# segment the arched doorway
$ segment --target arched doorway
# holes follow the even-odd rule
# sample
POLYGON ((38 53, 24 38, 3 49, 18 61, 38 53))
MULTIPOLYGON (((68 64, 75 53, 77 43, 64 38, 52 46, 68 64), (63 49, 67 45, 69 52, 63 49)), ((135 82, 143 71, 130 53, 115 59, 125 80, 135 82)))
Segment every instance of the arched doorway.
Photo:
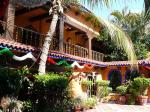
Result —
POLYGON ((114 91, 116 91, 116 89, 120 84, 121 86, 122 79, 121 72, 118 70, 111 70, 108 75, 108 79, 110 82, 109 86, 113 88, 111 89, 114 91))

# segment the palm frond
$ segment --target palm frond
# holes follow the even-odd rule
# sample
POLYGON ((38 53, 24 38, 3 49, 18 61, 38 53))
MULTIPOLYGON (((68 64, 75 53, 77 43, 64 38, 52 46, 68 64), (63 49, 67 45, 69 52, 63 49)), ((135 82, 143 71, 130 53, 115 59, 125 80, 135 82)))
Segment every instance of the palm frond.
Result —
POLYGON ((136 67, 137 69, 137 59, 135 54, 134 49, 132 42, 130 38, 120 27, 109 22, 105 20, 100 19, 101 22, 104 26, 105 27, 109 30, 109 33, 111 38, 113 42, 115 42, 117 46, 123 49, 127 54, 129 60, 131 60, 131 61, 134 66, 131 67, 136 67))

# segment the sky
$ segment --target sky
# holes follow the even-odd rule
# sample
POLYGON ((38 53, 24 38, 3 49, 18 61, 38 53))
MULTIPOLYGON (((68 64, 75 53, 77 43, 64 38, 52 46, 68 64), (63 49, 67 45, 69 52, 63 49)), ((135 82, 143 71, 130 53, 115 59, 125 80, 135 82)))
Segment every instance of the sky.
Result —
MULTIPOLYGON (((111 18, 110 13, 115 10, 123 11, 121 10, 124 9, 126 7, 132 12, 141 12, 144 8, 144 0, 116 0, 116 2, 112 2, 109 8, 108 8, 104 6, 100 6, 96 7, 93 9, 92 8, 92 12, 94 12, 97 16, 102 18, 103 19, 107 19, 107 20, 111 18)), ((91 10, 87 5, 86 7, 91 10)))

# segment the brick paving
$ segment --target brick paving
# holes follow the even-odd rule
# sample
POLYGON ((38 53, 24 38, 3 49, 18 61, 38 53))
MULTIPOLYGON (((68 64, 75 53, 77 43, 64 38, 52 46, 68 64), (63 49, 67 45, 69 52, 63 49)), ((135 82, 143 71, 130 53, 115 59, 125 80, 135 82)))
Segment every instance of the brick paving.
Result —
POLYGON ((141 106, 139 105, 126 105, 112 104, 101 103, 97 105, 95 109, 87 110, 83 112, 150 112, 150 105, 141 106))

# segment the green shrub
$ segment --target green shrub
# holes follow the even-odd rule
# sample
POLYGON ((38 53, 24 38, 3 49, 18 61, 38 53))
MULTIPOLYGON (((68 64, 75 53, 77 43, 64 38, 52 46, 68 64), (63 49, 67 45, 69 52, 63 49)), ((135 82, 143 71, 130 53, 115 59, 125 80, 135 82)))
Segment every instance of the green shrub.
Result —
POLYGON ((127 92, 127 86, 121 85, 122 86, 118 86, 116 89, 117 93, 122 94, 120 95, 125 95, 127 92))
POLYGON ((18 95, 19 92, 22 86, 21 87, 22 79, 19 75, 18 75, 16 70, 14 69, 4 68, 0 68, 0 97, 6 96, 6 95, 10 96, 8 95, 14 96, 18 95))
POLYGON ((96 82, 97 84, 97 86, 109 86, 109 84, 110 82, 106 80, 100 80, 96 82))
POLYGON ((33 92, 32 95, 32 100, 34 104, 35 104, 37 108, 36 108, 37 110, 35 111, 45 111, 45 109, 51 108, 55 108, 54 109, 59 107, 60 108, 64 107, 65 103, 64 105, 64 99, 68 98, 67 97, 67 93, 68 94, 66 90, 68 85, 68 78, 64 76, 58 74, 50 73, 51 74, 41 75, 36 75, 35 78, 34 84, 32 92, 33 92))
POLYGON ((139 77, 134 79, 129 87, 129 92, 134 94, 137 95, 146 95, 147 94, 147 90, 146 92, 148 86, 150 86, 150 79, 148 78, 143 78, 139 77))
POLYGON ((93 82, 89 80, 84 80, 81 82, 83 86, 92 86, 93 84, 93 82))
POLYGON ((82 101, 82 107, 84 108, 88 108, 86 109, 91 108, 95 106, 96 106, 97 102, 97 99, 95 97, 91 97, 91 98, 86 99, 82 101))

